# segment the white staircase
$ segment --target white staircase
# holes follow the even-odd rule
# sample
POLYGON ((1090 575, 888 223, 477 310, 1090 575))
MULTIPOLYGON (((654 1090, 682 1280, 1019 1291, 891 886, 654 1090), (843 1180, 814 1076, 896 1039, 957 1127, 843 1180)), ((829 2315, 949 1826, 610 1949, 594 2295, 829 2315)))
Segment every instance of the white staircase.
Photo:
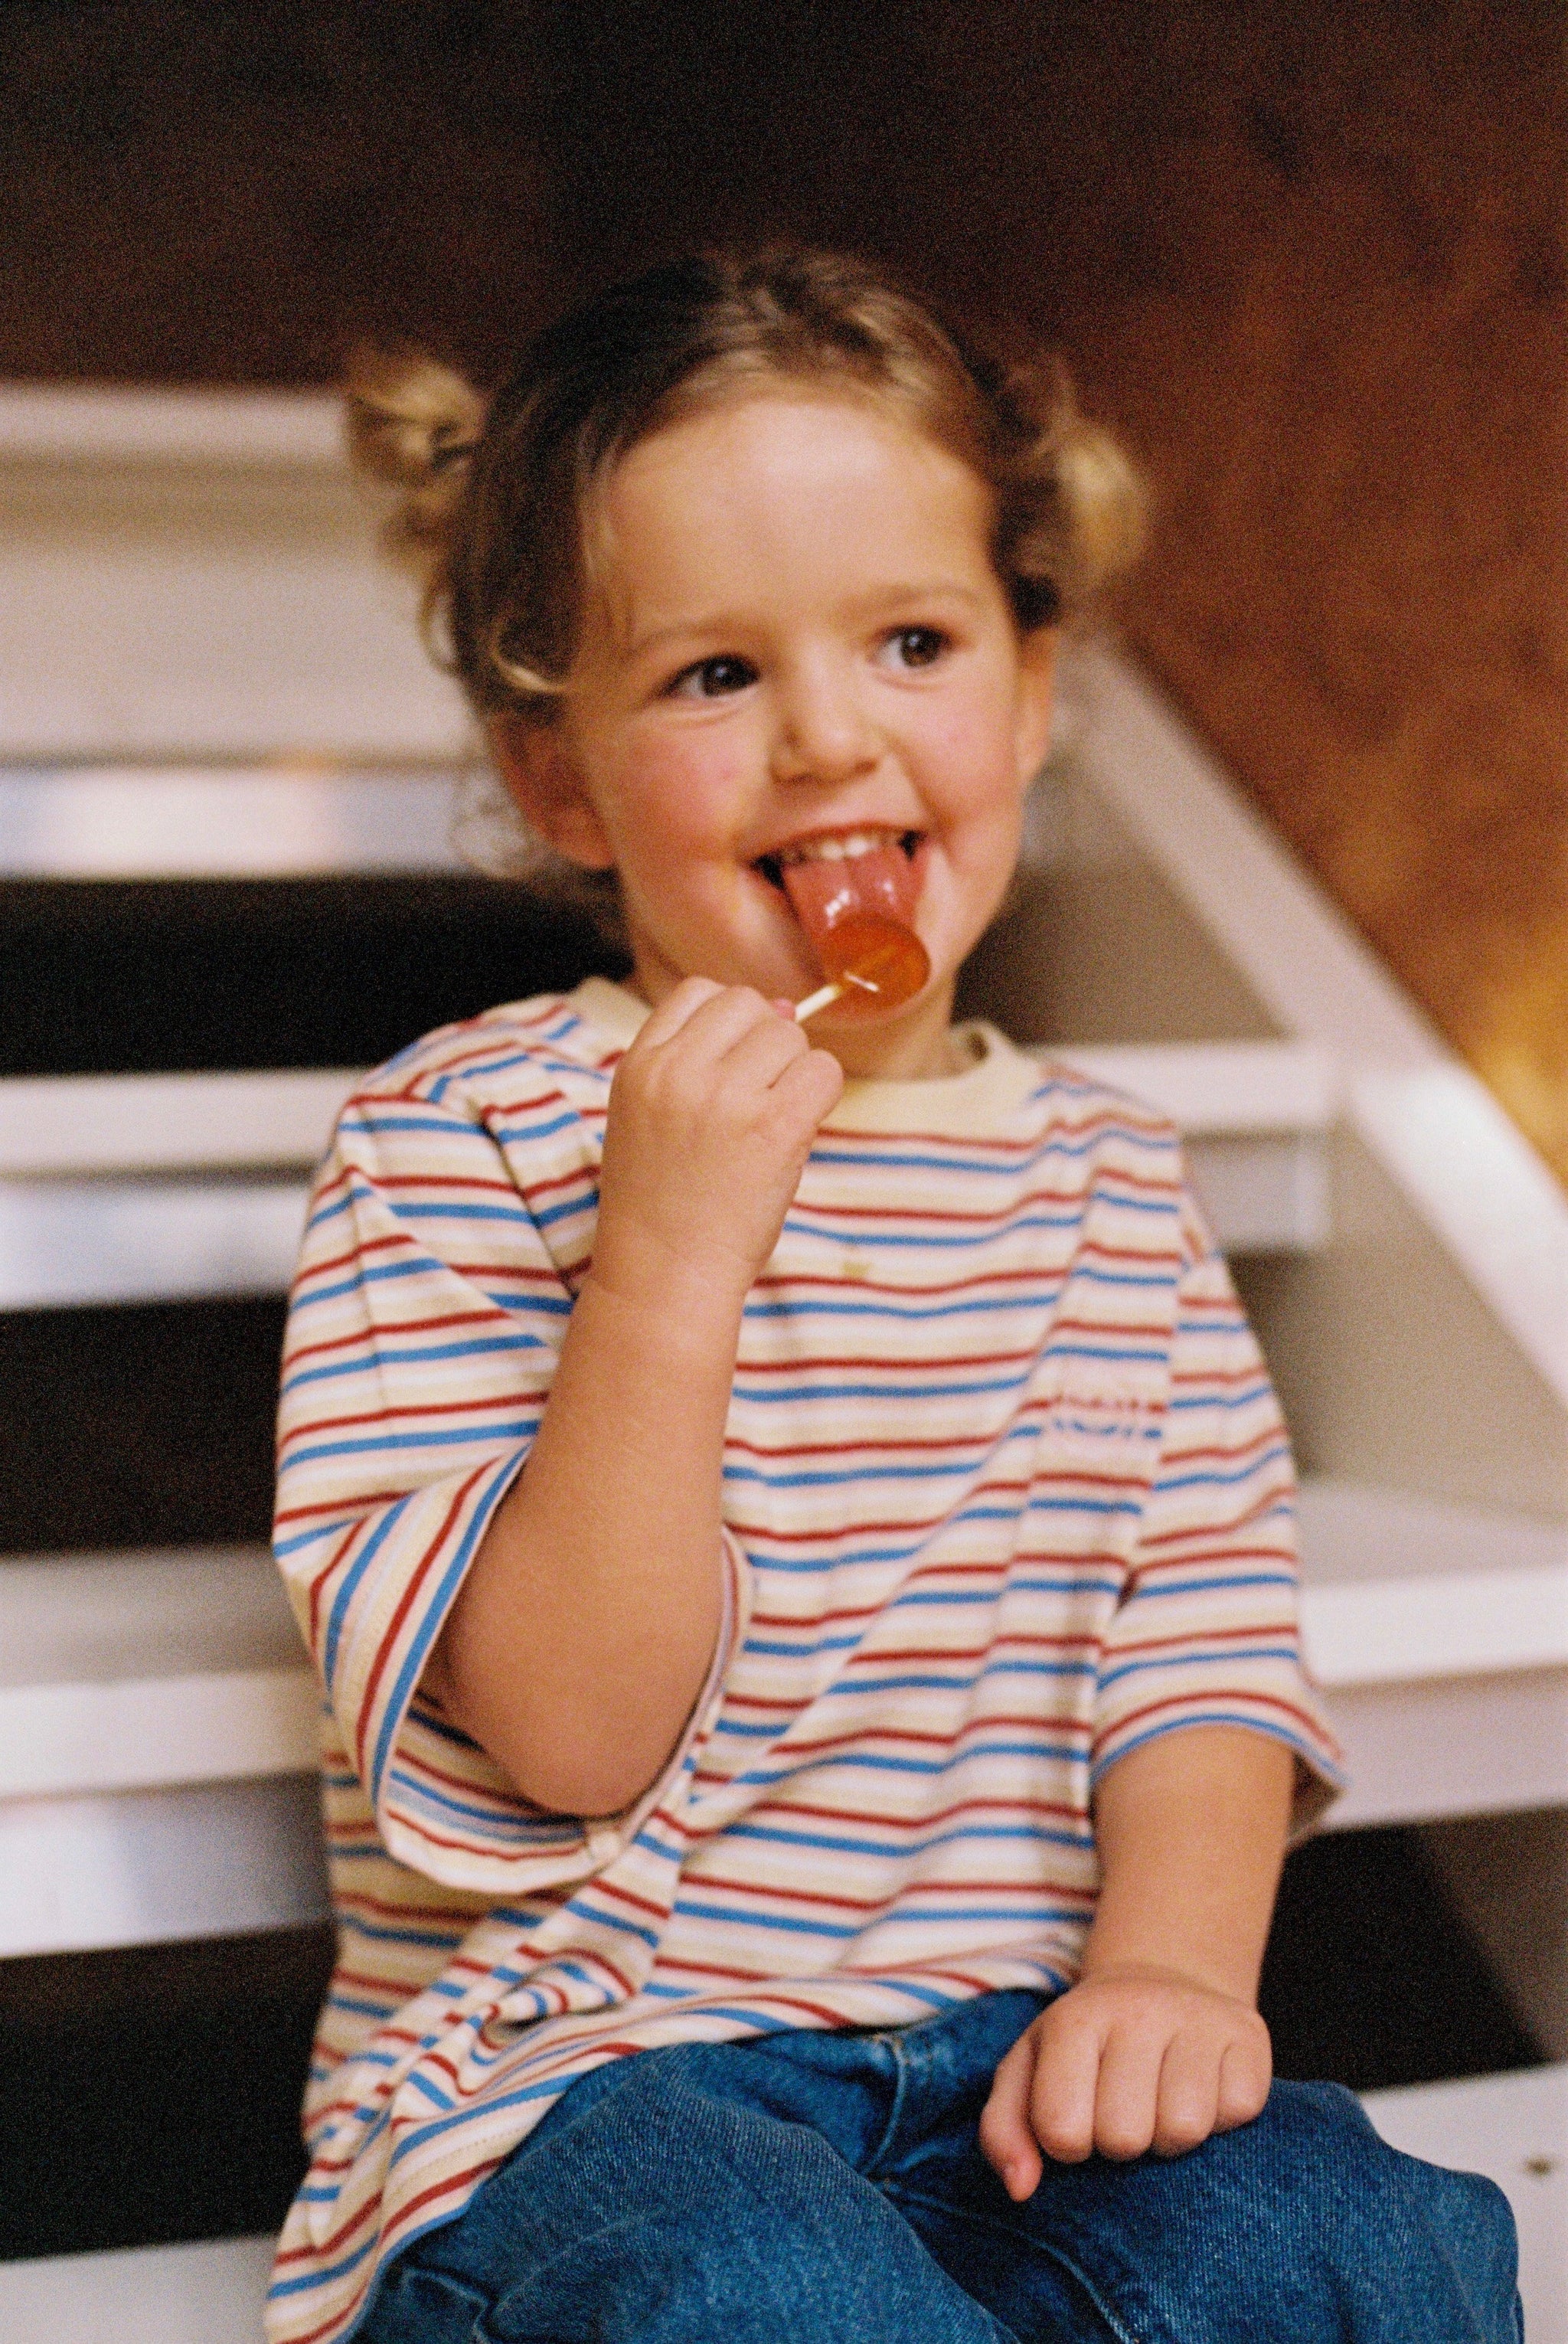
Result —
MULTIPOLYGON (((978 1000, 1026 1040, 1171 1112, 1275 1369, 1302 1458, 1306 1639, 1352 1770, 1334 1825, 1568 1810, 1568 1203, 1515 1132, 1131 669, 1104 652, 1082 656, 1017 909, 980 958, 978 1000)), ((400 598, 373 566, 367 520, 341 477, 325 401, 0 393, 0 478, 21 489, 27 526, 0 532, 0 581, 25 569, 39 618, 0 674, 0 879, 256 876, 448 868, 457 722, 445 686, 418 669, 400 598), (113 543, 92 531, 112 506, 113 543)), ((266 1553, 236 1549, 0 1560, 0 1955, 72 1952, 296 1925, 325 1912, 313 1774, 316 1692, 266 1553)), ((31 1078, 0 1083, 0 1311, 277 1293, 288 1277, 313 1166, 351 1068, 239 1074, 31 1078)), ((0 2341, 254 2337, 265 2240, 0 2266, 0 2341)), ((1495 2172, 1521 2214, 1533 2344, 1564 2344, 1563 2068, 1377 2096, 1376 2118, 1402 2146, 1495 2172)), ((1492 1948, 1505 1978, 1522 1956, 1505 1932, 1492 1948)))
POLYGON ((260 2344, 262 2307, 275 2242, 263 2237, 0 2263, 0 2344, 260 2344))

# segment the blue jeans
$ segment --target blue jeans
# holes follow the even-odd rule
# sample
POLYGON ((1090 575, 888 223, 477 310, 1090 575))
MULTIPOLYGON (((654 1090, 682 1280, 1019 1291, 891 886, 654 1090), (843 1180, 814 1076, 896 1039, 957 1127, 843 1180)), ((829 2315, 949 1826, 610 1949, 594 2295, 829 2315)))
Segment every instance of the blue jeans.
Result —
POLYGON ((578 2080, 451 2225, 426 2235, 393 2263, 355 2344, 1520 2344, 1515 2236, 1507 2201, 1489 2180, 1414 2161, 1383 2145, 1350 2094, 1332 2085, 1277 2085, 1260 2118, 1177 2159, 1051 2166, 1031 2200, 1015 2207, 978 2151, 975 2129, 999 2059, 1042 2005, 1032 1994, 998 1992, 905 2029, 880 2033, 789 2032, 738 2043, 677 2046, 621 2058, 578 2080))

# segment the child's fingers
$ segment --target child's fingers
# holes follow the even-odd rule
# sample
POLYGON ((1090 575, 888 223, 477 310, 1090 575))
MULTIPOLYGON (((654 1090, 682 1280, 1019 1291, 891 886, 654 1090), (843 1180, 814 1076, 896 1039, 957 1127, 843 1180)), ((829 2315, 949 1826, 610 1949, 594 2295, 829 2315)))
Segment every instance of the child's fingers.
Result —
POLYGON ((726 990, 715 981, 700 976, 685 979, 649 1012, 628 1052, 645 1052, 674 1038, 701 1007, 726 990))
POLYGON ((1037 2028, 1032 2026, 1015 2043, 999 2065, 979 2128, 980 2147, 1015 2202, 1026 2200, 1037 2187, 1042 2172, 1041 2159, 1030 2120, 1030 2103, 1036 2062, 1037 2028))
POLYGON ((1100 2061, 1093 2109, 1092 2145, 1101 2155, 1124 2162, 1145 2153, 1154 2142, 1163 2060, 1171 2036, 1168 2026, 1123 2020, 1107 2032, 1100 2061))
POLYGON ((1058 2162, 1081 2162, 1088 2157, 1096 2145, 1097 2100, 1106 2032, 1089 2007, 1065 1996, 1039 2021, 1040 2038, 1030 2098, 1030 2121, 1034 2137, 1049 2157, 1058 2162))
POLYGON ((723 1053, 719 1072, 749 1086, 771 1086, 788 1068, 809 1055, 809 1046, 804 1035, 764 1006, 750 1023, 741 1023, 723 1053))
POLYGON ((1187 2028, 1174 2036, 1167 2046, 1158 2078, 1158 2100, 1151 2146, 1161 2157, 1177 2157, 1198 2146, 1215 2130, 1219 2106, 1223 2045, 1205 2030, 1187 2028))
POLYGON ((1228 2043, 1221 2065, 1214 2129, 1229 2130, 1251 2121, 1265 2107, 1272 2078, 1271 2046, 1264 2023, 1260 2018, 1245 2036, 1228 2043))
POLYGON ((837 1060, 826 1052, 814 1048, 788 1066, 775 1087, 809 1119, 813 1132, 840 1098, 844 1086, 843 1070, 837 1060))
POLYGON ((649 1047, 678 1058, 689 1072, 702 1070, 701 1080, 737 1078, 741 1087, 769 1085, 790 1062, 808 1054, 810 1043, 794 1021, 785 1021, 761 995, 745 986, 719 986, 699 979, 706 989, 693 1002, 679 998, 688 992, 685 985, 660 1005, 658 1014, 679 1015, 679 1024, 659 1027, 649 1047))

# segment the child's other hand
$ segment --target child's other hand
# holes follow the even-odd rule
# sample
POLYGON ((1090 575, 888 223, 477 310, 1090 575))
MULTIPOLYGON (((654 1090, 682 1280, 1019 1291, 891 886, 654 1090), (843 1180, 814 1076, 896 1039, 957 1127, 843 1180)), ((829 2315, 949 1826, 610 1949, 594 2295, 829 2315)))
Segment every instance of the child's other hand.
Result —
POLYGON ((819 1126, 840 1095, 844 1076, 835 1058, 812 1047, 799 1025, 755 991, 694 977, 686 980, 654 1008, 616 1072, 608 1106, 593 1271, 595 1283, 630 1299, 665 1305, 687 1296, 737 1304, 774 1248, 819 1126))
POLYGON ((1149 2151, 1173 2157, 1193 2148, 1211 2134, 1247 2124, 1263 2109, 1271 2079, 1271 2049, 1266 2026, 1248 2004, 1174 1972, 1131 1968, 1095 1972, 1049 2006, 1001 2059, 980 2127, 980 2148, 1016 2202, 1030 2198, 1042 2176, 1041 2149, 1056 2162, 1080 2162, 1093 2151, 1123 2161, 1149 2151))

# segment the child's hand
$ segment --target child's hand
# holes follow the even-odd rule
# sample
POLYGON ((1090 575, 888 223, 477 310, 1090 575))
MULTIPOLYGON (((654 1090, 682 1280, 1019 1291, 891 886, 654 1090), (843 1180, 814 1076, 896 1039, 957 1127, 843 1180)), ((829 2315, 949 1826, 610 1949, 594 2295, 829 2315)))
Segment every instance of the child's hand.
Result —
POLYGON ((1161 2156, 1180 2156, 1211 2135, 1247 2123, 1262 2111, 1272 2076, 1268 2028, 1250 2005, 1176 1973, 1131 1967, 1096 1972, 1057 2000, 1030 2026, 1000 2062, 980 2127, 980 2148, 1016 2202, 1030 2198, 1042 2176, 1040 2149, 1058 2162, 1080 2162, 1095 2150, 1109 2157, 1130 2160, 1151 2148, 1161 2156))
POLYGON ((843 1072, 829 1054, 812 1048, 799 1025, 753 991, 691 977, 653 1010, 617 1070, 610 1095, 593 1268, 594 1282, 629 1299, 664 1305, 699 1296, 736 1306, 773 1250, 820 1121, 841 1094, 843 1072))

